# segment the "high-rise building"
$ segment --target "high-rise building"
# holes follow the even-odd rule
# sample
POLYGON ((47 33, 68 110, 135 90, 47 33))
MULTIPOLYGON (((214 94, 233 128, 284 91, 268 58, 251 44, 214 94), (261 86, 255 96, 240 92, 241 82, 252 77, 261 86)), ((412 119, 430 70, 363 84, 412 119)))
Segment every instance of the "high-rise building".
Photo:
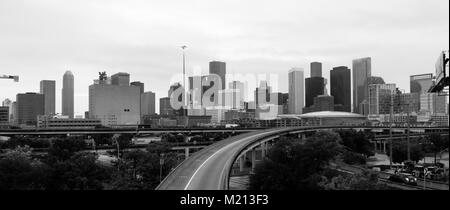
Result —
POLYGON ((44 80, 40 81, 40 93, 44 95, 45 116, 46 115, 52 115, 56 114, 55 109, 55 98, 56 82, 52 80, 44 80))
POLYGON ((209 63, 209 73, 211 74, 215 74, 219 76, 221 80, 221 87, 218 88, 222 90, 226 88, 226 63, 224 62, 217 61, 213 61, 209 63))
POLYGON ((74 115, 74 76, 71 71, 66 71, 63 77, 62 99, 62 115, 70 116, 68 117, 73 119, 74 115))
POLYGON ((6 99, 2 102, 2 106, 4 107, 8 107, 8 122, 13 122, 13 101, 11 101, 11 100, 7 98, 8 99, 6 99))
POLYGON ((314 98, 320 95, 324 95, 325 87, 325 80, 322 76, 322 63, 316 62, 314 62, 310 64, 310 73, 311 77, 310 78, 306 78, 305 83, 305 106, 307 107, 312 106, 314 102, 314 98))
POLYGON ((174 114, 174 110, 171 105, 170 100, 172 100, 168 97, 162 97, 164 98, 160 98, 160 110, 159 114, 162 116, 173 116, 174 114))
POLYGON ((111 81, 112 85, 125 86, 130 86, 130 74, 124 72, 120 72, 111 76, 111 81))
POLYGON ((141 94, 141 117, 145 116, 146 115, 154 115, 155 113, 155 93, 151 92, 146 92, 141 94))
POLYGON ((368 90, 368 80, 371 76, 371 57, 357 59, 353 60, 353 112, 365 115, 368 115, 368 107, 364 106, 369 104, 368 99, 369 95, 368 90))
POLYGON ((438 93, 424 93, 420 95, 420 112, 423 112, 431 114, 443 114, 447 113, 446 108, 447 110, 448 105, 446 102, 446 98, 445 96, 441 96, 440 97, 438 93))
POLYGON ((120 83, 108 84, 94 84, 89 86, 89 119, 99 119, 102 121, 102 125, 109 126, 117 125, 138 124, 140 123, 141 101, 140 87, 127 85, 120 83))
MULTIPOLYGON (((174 98, 177 96, 173 93, 176 91, 180 88, 183 88, 183 86, 179 83, 178 82, 171 85, 168 91, 168 97, 172 100, 177 101, 181 103, 182 103, 183 99, 183 94, 178 95, 178 98, 174 98)), ((173 109, 175 113, 174 114, 178 116, 183 116, 184 112, 185 112, 183 107, 180 107, 180 108, 176 110, 172 108, 173 109)), ((186 105, 190 105, 188 104, 183 104, 186 105)))
POLYGON ((314 98, 314 107, 315 111, 334 111, 334 97, 332 96, 325 95, 321 95, 314 98))
POLYGON ((271 100, 270 96, 271 92, 271 88, 268 84, 267 81, 261 81, 259 87, 256 88, 254 95, 254 97, 256 105, 256 118, 260 119, 259 118, 261 117, 261 113, 267 110, 268 110, 268 105, 270 104, 271 100))
POLYGON ((331 94, 334 98, 334 104, 337 105, 342 105, 342 109, 341 111, 347 112, 351 112, 351 72, 349 68, 344 66, 339 66, 341 67, 336 67, 331 70, 330 73, 330 80, 331 94))
POLYGON ((282 96, 282 100, 280 104, 284 105, 283 106, 283 114, 289 114, 289 93, 283 93, 282 96))
POLYGON ((289 71, 289 106, 288 106, 290 115, 291 114, 302 114, 303 109, 304 105, 304 72, 302 68, 294 68, 289 71))
POLYGON ((307 107, 312 106, 314 102, 314 98, 320 95, 324 95, 324 78, 322 77, 313 77, 309 78, 306 78, 305 81, 305 106, 307 107))
POLYGON ((367 81, 368 85, 375 84, 385 84, 385 82, 383 78, 378 76, 372 76, 370 77, 369 77, 367 81))
POLYGON ((18 116, 17 109, 17 102, 15 101, 16 102, 12 102, 10 114, 10 123, 13 124, 17 124, 17 114, 18 116))
POLYGON ((17 123, 20 125, 33 125, 35 126, 37 122, 37 117, 44 114, 44 96, 43 94, 33 93, 27 93, 23 94, 17 94, 16 98, 17 106, 17 123))
POLYGON ((318 62, 312 62, 310 65, 310 70, 311 74, 310 76, 311 78, 316 77, 322 77, 322 63, 318 62))
POLYGON ((11 100, 7 98, 8 99, 6 99, 2 102, 2 106, 5 106, 10 107, 12 105, 12 101, 11 100))
POLYGON ((247 99, 245 84, 242 82, 238 81, 234 81, 230 83, 229 82, 229 87, 232 91, 233 89, 233 109, 244 109, 244 104, 246 97, 247 99))
POLYGON ((391 100, 392 94, 396 93, 396 85, 394 84, 371 84, 373 85, 369 85, 369 115, 373 115, 390 114, 391 106, 392 98, 391 100))
MULTIPOLYGON (((433 76, 431 73, 429 74, 414 75, 410 76, 410 92, 412 93, 416 93, 416 100, 421 101, 423 100, 421 99, 433 99, 433 96, 429 97, 427 95, 429 94, 428 91, 433 85, 434 84, 433 80, 433 76), (424 95, 423 97, 421 96, 424 95)), ((432 101, 428 102, 424 101, 422 105, 427 106, 427 104, 432 104, 433 102, 432 101)), ((421 103, 419 103, 419 105, 417 112, 421 110, 422 110, 421 103)), ((423 110, 429 110, 429 107, 428 107, 423 110)))
POLYGON ((9 115, 10 111, 9 113, 10 108, 7 106, 0 106, 0 126, 4 125, 8 125, 9 123, 9 119, 10 113, 9 115))
POLYGON ((140 92, 142 95, 145 91, 144 87, 144 83, 143 83, 139 81, 134 81, 136 82, 131 82, 130 84, 131 86, 135 86, 140 87, 140 92))

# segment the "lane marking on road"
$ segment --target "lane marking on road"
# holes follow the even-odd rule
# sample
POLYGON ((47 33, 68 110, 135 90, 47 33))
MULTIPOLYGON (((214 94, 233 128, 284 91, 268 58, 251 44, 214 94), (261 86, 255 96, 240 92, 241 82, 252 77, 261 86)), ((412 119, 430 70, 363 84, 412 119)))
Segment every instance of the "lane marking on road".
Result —
POLYGON ((266 132, 264 133, 263 133, 248 137, 238 140, 220 149, 213 154, 204 161, 197 169, 191 177, 188 182, 184 190, 187 190, 188 188, 195 176, 198 172, 206 163, 207 162, 213 157, 219 153, 223 150, 226 149, 231 146, 238 143, 248 139, 251 138, 255 138, 257 136, 266 134, 271 132, 266 132))

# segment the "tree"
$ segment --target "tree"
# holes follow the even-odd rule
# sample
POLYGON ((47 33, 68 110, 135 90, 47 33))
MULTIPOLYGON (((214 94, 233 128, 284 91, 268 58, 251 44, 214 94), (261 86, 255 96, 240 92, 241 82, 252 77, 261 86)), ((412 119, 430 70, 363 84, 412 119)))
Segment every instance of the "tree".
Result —
POLYGON ((339 175, 332 178, 330 180, 326 179, 319 184, 326 190, 385 190, 390 189, 384 184, 378 183, 378 176, 376 173, 365 171, 364 172, 357 174, 352 175, 344 174, 339 175))
MULTIPOLYGON (((158 152, 148 152, 136 150, 124 154, 121 160, 117 163, 119 170, 114 171, 113 177, 107 189, 113 189, 128 190, 132 189, 137 190, 152 190, 159 184, 160 168, 160 158, 162 158, 158 152)), ((164 164, 162 167, 162 175, 165 176, 170 172, 172 168, 176 166, 178 162, 177 155, 174 153, 168 153, 164 155, 164 164)))
POLYGON ((0 190, 34 190, 45 189, 47 181, 48 167, 44 164, 37 160, 31 159, 31 152, 30 148, 26 146, 27 147, 18 147, 14 150, 8 151, 2 159, 0 159, 0 190))
MULTIPOLYGON (((403 140, 404 141, 400 141, 393 143, 392 150, 393 152, 392 157, 392 161, 395 163, 402 163, 407 160, 407 142, 403 140)), ((411 161, 416 162, 417 162, 423 159, 425 155, 424 154, 422 147, 415 141, 410 141, 410 153, 411 161)))
POLYGON ((429 150, 434 153, 435 160, 435 164, 437 160, 437 153, 439 153, 445 149, 449 147, 449 139, 447 135, 447 138, 440 136, 442 135, 436 134, 430 134, 426 139, 428 143, 427 145, 429 146, 429 150))
POLYGON ((339 144, 341 140, 339 136, 335 133, 321 131, 310 137, 303 143, 298 139, 285 137, 279 140, 268 153, 268 160, 263 161, 261 165, 257 166, 254 174, 250 176, 250 189, 255 190, 315 190, 319 189, 318 183, 323 180, 320 174, 329 161, 339 154, 342 148, 339 144))
POLYGON ((366 164, 366 157, 363 156, 363 155, 356 153, 352 151, 345 150, 342 154, 344 163, 352 165, 357 164, 361 164, 359 165, 366 164))
POLYGON ((153 142, 149 143, 146 149, 149 153, 153 153, 158 155, 158 156, 164 153, 168 153, 171 152, 171 144, 166 142, 153 142))
POLYGON ((84 141, 84 140, 74 137, 76 138, 57 139, 53 141, 52 140, 52 145, 50 147, 48 153, 50 162, 51 161, 64 161, 69 159, 73 155, 77 152, 78 152, 84 149, 86 145, 84 141))
POLYGON ((88 153, 79 153, 74 155, 70 159, 60 162, 58 162, 53 165, 52 172, 51 183, 49 183, 48 189, 55 190, 99 190, 103 189, 103 185, 106 181, 110 179, 110 171, 111 169, 96 162, 97 158, 96 154, 88 153))
POLYGON ((354 130, 339 130, 338 132, 343 141, 342 142, 343 145, 352 151, 356 153, 362 154, 366 156, 371 156, 374 154, 373 150, 374 150, 373 146, 370 142, 369 140, 370 138, 369 134, 365 133, 361 131, 358 132, 354 130))

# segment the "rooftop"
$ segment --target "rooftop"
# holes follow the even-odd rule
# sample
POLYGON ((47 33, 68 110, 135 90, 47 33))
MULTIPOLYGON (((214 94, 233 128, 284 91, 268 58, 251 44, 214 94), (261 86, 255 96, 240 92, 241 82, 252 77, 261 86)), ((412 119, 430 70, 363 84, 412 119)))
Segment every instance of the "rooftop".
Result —
POLYGON ((311 112, 311 113, 296 115, 298 114, 284 115, 279 115, 280 118, 338 118, 342 117, 349 118, 366 118, 365 116, 358 114, 346 112, 328 111, 323 111, 319 112, 311 112))

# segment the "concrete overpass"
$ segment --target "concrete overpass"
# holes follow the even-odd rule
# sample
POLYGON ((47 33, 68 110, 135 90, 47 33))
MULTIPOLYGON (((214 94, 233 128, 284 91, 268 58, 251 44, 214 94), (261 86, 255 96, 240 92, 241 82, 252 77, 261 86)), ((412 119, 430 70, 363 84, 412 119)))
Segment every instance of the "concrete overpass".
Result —
POLYGON ((153 129, 131 128, 114 128, 108 129, 103 128, 99 129, 0 129, 0 136, 25 135, 84 135, 107 134, 153 134, 176 133, 192 134, 205 133, 242 133, 254 131, 258 130, 262 130, 265 128, 157 128, 153 129))
MULTIPOLYGON (((276 128, 272 129, 255 131, 226 139, 209 146, 202 150, 194 154, 189 158, 184 161, 171 172, 160 184, 156 189, 159 190, 225 190, 229 189, 229 178, 234 162, 241 158, 242 154, 248 151, 252 151, 257 146, 262 145, 263 151, 267 149, 266 143, 282 135, 291 134, 302 136, 307 132, 315 132, 321 130, 344 129, 366 130, 370 131, 375 128, 377 129, 388 130, 390 127, 377 127, 355 126, 341 127, 343 126, 322 126, 320 127, 304 127, 276 128)), ((444 131, 448 133, 448 127, 423 127, 425 133, 430 132, 440 132, 444 131)), ((406 128, 395 128, 398 129, 408 129, 406 128)), ((255 159, 253 154, 252 160, 255 159)))

